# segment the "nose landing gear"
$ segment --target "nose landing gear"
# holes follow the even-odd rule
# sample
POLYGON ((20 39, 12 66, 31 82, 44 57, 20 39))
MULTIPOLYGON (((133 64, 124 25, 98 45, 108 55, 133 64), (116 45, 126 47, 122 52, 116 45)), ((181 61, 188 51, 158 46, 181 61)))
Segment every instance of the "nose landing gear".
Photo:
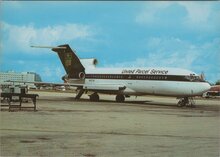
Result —
POLYGON ((180 107, 186 106, 187 107, 195 107, 195 103, 192 97, 183 97, 185 98, 181 98, 178 103, 177 105, 180 107))

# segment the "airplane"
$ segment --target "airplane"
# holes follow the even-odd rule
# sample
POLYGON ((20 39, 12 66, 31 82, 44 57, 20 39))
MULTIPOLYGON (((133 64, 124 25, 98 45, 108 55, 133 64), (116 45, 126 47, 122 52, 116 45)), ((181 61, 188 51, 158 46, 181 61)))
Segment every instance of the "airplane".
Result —
POLYGON ((99 93, 103 93, 107 94, 116 95, 115 99, 118 102, 124 102, 126 97, 147 95, 170 96, 180 98, 178 104, 179 106, 194 105, 191 98, 197 96, 201 96, 202 94, 210 89, 210 84, 204 80, 204 77, 197 74, 189 70, 181 69, 177 68, 155 67, 144 67, 122 68, 97 68, 96 66, 98 62, 97 59, 92 58, 88 59, 79 59, 74 49, 73 51, 68 44, 65 44, 54 47, 46 46, 30 46, 36 48, 50 48, 52 51, 56 52, 66 72, 62 79, 66 83, 57 85, 66 85, 73 86, 77 87, 78 94, 77 92, 75 99, 80 99, 83 94, 89 92, 93 94, 89 95, 91 101, 99 101, 99 93))

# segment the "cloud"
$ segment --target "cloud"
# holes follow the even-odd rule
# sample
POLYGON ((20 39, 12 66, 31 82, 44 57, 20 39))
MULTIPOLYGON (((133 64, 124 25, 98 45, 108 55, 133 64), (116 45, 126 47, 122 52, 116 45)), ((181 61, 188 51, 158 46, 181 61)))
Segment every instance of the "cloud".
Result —
POLYGON ((41 76, 43 81, 56 82, 62 82, 62 81, 61 77, 64 76, 65 72, 63 68, 62 70, 62 67, 58 65, 45 65, 45 67, 40 70, 38 70, 38 72, 41 76))
POLYGON ((62 75, 63 77, 64 72, 63 68, 62 70, 61 67, 56 67, 55 72, 56 75, 55 76, 59 78, 61 78, 62 75))
POLYGON ((198 24, 207 22, 211 12, 211 5, 209 4, 200 3, 190 2, 179 2, 180 5, 184 6, 187 11, 188 15, 187 13, 187 22, 191 24, 198 24))
POLYGON ((135 61, 129 62, 121 63, 123 67, 123 64, 139 66, 150 66, 175 67, 190 68, 192 65, 195 59, 196 59, 200 56, 200 52, 198 50, 196 45, 193 45, 186 41, 182 40, 178 38, 170 37, 171 38, 166 38, 152 37, 154 38, 149 38, 147 42, 146 43, 146 56, 142 56, 141 58, 137 58, 135 61))
POLYGON ((57 58, 57 62, 54 60, 52 64, 49 60, 54 59, 54 55, 49 56, 49 54, 46 58, 41 58, 42 54, 43 54, 49 50, 45 49, 34 49, 29 47, 32 45, 43 45, 54 46, 62 44, 80 41, 84 42, 88 40, 90 41, 93 40, 93 36, 95 35, 93 27, 86 25, 70 23, 63 25, 55 25, 43 27, 37 27, 33 24, 15 25, 4 22, 1 22, 1 41, 0 45, 1 51, 0 55, 4 56, 4 60, 0 60, 0 63, 4 61, 4 69, 8 69, 9 67, 13 67, 16 65, 23 68, 23 70, 31 71, 35 71, 41 75, 43 80, 56 82, 61 80, 60 78, 65 74, 64 70, 59 63, 59 59, 57 58), (39 54, 38 56, 24 57, 30 53, 35 55, 39 54), (35 65, 35 61, 40 64, 35 65), (9 54, 13 54, 12 58, 9 54))
POLYGON ((218 2, 197 2, 179 1, 177 2, 145 2, 141 10, 136 14, 135 22, 141 26, 145 27, 152 32, 158 31, 158 38, 154 33, 153 37, 148 37, 146 44, 146 56, 130 62, 120 63, 123 66, 133 64, 139 66, 155 66, 178 67, 192 70, 198 73, 204 72, 208 81, 214 82, 219 78, 220 72, 218 67, 220 66, 220 40, 219 35, 220 21, 219 23, 220 15, 220 6, 218 2))
POLYGON ((10 8, 15 9, 21 9, 22 7, 22 6, 21 2, 17 1, 1 1, 0 4, 2 5, 2 9, 4 7, 10 6, 10 8))
POLYGON ((143 5, 141 10, 137 15, 135 20, 137 20, 135 21, 141 24, 151 24, 158 20, 160 20, 156 17, 156 13, 162 9, 166 8, 171 5, 170 2, 162 1, 164 2, 146 2, 145 5, 143 5))
POLYGON ((52 77, 52 69, 48 67, 44 67, 43 69, 44 73, 43 75, 47 77, 52 77))
POLYGON ((209 81, 214 82, 219 79, 220 71, 217 69, 220 65, 219 61, 220 55, 219 51, 220 49, 220 38, 216 38, 210 41, 198 44, 194 44, 186 40, 180 39, 181 38, 169 37, 160 38, 158 37, 153 37, 148 39, 146 43, 146 51, 144 56, 137 57, 135 60, 118 63, 111 65, 105 65, 105 67, 170 67, 188 69, 194 71, 199 74, 204 71, 206 77, 209 81))
POLYGON ((184 1, 180 2, 146 2, 143 6, 141 10, 137 15, 135 19, 137 23, 149 26, 156 25, 161 27, 162 26, 169 26, 169 28, 181 27, 191 29, 193 29, 193 31, 198 31, 202 30, 209 31, 216 30, 220 27, 220 23, 218 19, 220 18, 220 13, 219 9, 220 7, 218 2, 189 2, 184 1))
POLYGON ((23 60, 18 60, 17 63, 21 65, 25 64, 25 61, 23 60))
POLYGON ((30 49, 30 45, 36 44, 39 45, 56 45, 61 43, 65 43, 73 40, 80 39, 86 39, 91 38, 94 34, 91 27, 87 25, 69 23, 69 24, 62 25, 58 25, 43 27, 38 28, 31 24, 19 26, 17 25, 12 25, 5 22, 1 22, 1 26, 2 30, 1 31, 3 35, 3 40, 2 38, 3 46, 3 51, 6 52, 18 51, 23 52, 37 52, 32 49, 30 49))
POLYGON ((185 27, 186 26, 188 26, 191 28, 199 28, 205 30, 209 30, 209 31, 214 29, 219 28, 220 24, 218 19, 220 18, 219 4, 218 3, 208 2, 203 3, 193 2, 178 2, 178 4, 184 6, 184 7, 187 11, 187 16, 184 22, 185 27), (215 8, 215 5, 218 6, 218 9, 215 8))

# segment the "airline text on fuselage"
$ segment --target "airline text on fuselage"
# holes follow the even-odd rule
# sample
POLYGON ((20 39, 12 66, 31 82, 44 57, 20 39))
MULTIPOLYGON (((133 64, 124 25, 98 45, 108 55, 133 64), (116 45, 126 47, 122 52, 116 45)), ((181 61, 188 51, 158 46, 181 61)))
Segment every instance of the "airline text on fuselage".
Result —
POLYGON ((122 74, 151 74, 162 75, 166 75, 168 72, 168 70, 164 70, 150 69, 145 70, 141 69, 123 69, 122 72, 122 74))

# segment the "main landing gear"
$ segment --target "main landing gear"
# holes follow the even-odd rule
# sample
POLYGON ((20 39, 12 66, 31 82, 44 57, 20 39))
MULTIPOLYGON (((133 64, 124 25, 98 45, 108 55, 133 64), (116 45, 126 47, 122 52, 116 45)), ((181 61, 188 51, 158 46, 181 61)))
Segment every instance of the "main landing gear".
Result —
MULTIPOLYGON (((93 102, 95 101, 99 101, 99 96, 96 92, 90 95, 90 101, 94 101, 93 102)), ((116 101, 119 102, 124 102, 125 100, 125 96, 123 94, 120 94, 116 95, 116 101)))
POLYGON ((116 95, 116 101, 119 102, 124 102, 125 98, 125 96, 121 94, 117 94, 119 95, 116 95))
POLYGON ((75 96, 75 100, 79 100, 81 96, 82 96, 85 91, 86 90, 80 89, 77 93, 76 98, 75 96))
POLYGON ((178 103, 177 105, 180 107, 186 106, 187 107, 195 107, 195 103, 193 99, 194 98, 189 97, 191 98, 187 97, 183 97, 185 98, 181 98, 178 103))
POLYGON ((99 95, 96 93, 94 93, 90 95, 90 101, 99 101, 99 95))

